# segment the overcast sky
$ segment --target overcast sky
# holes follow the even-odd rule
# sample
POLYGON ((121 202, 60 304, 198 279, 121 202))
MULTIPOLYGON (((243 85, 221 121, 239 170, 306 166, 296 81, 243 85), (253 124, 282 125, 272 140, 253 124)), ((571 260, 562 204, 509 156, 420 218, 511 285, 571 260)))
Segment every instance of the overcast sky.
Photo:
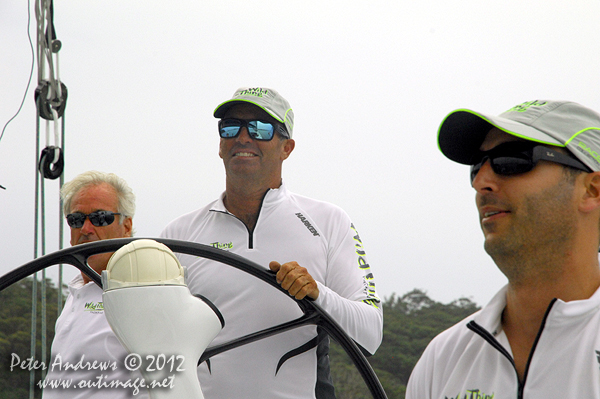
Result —
MULTIPOLYGON (((138 237, 156 237, 168 222, 217 198, 224 189, 224 168, 217 154, 219 140, 212 110, 241 86, 276 88, 291 104, 295 114, 295 151, 284 163, 283 177, 291 191, 337 204, 350 215, 364 242, 380 296, 401 295, 415 288, 424 289, 432 299, 446 303, 465 296, 483 306, 506 281, 485 252, 467 167, 450 162, 439 152, 436 142, 437 127, 450 111, 463 107, 496 115, 517 104, 534 99, 573 100, 600 112, 600 3, 596 0, 499 1, 453 0, 247 1, 55 0, 55 31, 63 46, 59 54, 60 77, 69 90, 66 112, 65 180, 91 169, 115 173, 126 179, 138 197, 134 224, 138 237)), ((33 259, 36 124, 33 91, 37 84, 37 70, 20 114, 7 128, 0 145, 0 204, 0 275, 33 259)), ((16 112, 24 95, 32 60, 27 34, 27 4, 22 0, 0 1, 0 126, 4 125, 16 112)), ((45 181, 47 208, 46 253, 58 249, 58 182, 45 181)), ((76 273, 69 265, 64 277, 68 280, 76 273)), ((41 147, 46 145, 45 128, 42 124, 41 147)), ((29 29, 35 45, 34 18, 29 29)))

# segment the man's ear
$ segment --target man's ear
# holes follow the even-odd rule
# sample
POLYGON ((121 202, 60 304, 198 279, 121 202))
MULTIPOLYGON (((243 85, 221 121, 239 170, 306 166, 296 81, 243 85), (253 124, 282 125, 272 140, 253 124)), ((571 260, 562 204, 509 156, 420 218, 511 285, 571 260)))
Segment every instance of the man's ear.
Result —
POLYGON ((283 144, 282 160, 283 160, 287 159, 295 147, 295 141, 292 139, 286 139, 284 145, 283 144))
POLYGON ((589 173, 584 176, 584 187, 585 191, 581 201, 579 207, 582 212, 591 212, 595 210, 600 208, 600 172, 592 172, 594 173, 589 173))
POLYGON ((131 217, 127 217, 123 223, 123 225, 125 229, 125 237, 131 237, 132 235, 132 219, 131 217))

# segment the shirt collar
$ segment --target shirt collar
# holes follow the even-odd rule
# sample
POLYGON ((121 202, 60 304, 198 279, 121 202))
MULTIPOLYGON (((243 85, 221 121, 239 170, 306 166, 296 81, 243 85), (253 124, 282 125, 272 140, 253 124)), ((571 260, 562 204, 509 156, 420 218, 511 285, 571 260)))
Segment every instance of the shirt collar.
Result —
MULTIPOLYGON (((68 288, 70 293, 73 294, 77 291, 83 289, 83 288, 88 286, 91 284, 97 287, 97 285, 92 281, 87 282, 89 283, 85 283, 81 274, 82 273, 78 273, 68 284, 68 288)), ((100 287, 97 288, 101 289, 100 287)))
MULTIPOLYGON (((281 201, 287 197, 288 193, 287 188, 283 179, 280 187, 275 189, 268 189, 268 190, 263 200, 262 205, 263 209, 273 205, 281 201)), ((229 213, 224 204, 223 200, 225 196, 226 192, 223 192, 218 199, 211 208, 210 211, 215 211, 229 213)))
MULTIPOLYGON (((550 317, 553 321, 559 323, 575 321, 578 316, 583 316, 590 313, 597 312, 600 307, 600 288, 598 288, 594 294, 588 299, 571 301, 567 302, 557 299, 551 310, 550 317)), ((508 284, 497 293, 483 309, 474 315, 473 320, 480 325, 489 331, 501 331, 501 319, 503 311, 506 306, 506 293, 508 289, 508 284)))

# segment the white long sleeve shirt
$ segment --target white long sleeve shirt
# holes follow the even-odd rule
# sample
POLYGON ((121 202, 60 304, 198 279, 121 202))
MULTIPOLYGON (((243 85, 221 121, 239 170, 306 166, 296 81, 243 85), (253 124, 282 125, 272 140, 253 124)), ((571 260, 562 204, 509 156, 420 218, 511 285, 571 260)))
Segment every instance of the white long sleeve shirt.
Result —
MULTIPOLYGON (((191 241, 213 246, 242 256, 268 268, 270 261, 285 262, 296 261, 308 271, 317 282, 320 293, 316 303, 331 315, 354 340, 370 353, 374 353, 381 343, 383 322, 382 310, 376 293, 374 279, 360 237, 345 212, 333 205, 290 193, 283 184, 279 189, 269 190, 265 195, 254 231, 250 233, 243 222, 227 211, 221 198, 205 207, 180 217, 167 226, 161 236, 167 238, 191 241)), ((330 390, 327 350, 328 340, 322 340, 315 326, 306 326, 216 355, 198 368, 203 393, 207 399, 262 398, 323 398, 330 390)), ((237 269, 202 258, 178 254, 180 261, 188 269, 187 284, 193 294, 201 294, 214 303, 224 316, 226 326, 210 346, 297 318, 302 314, 295 302, 267 284, 237 269)))

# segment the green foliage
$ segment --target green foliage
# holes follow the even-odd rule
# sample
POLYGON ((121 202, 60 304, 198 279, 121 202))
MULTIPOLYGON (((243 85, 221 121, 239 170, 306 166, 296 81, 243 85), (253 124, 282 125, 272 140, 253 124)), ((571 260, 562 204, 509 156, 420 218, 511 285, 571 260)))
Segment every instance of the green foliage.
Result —
MULTIPOLYGON (((382 344, 375 355, 368 359, 379 378, 389 399, 403 399, 405 395, 405 388, 412 370, 428 343, 438 334, 473 313, 479 309, 475 303, 465 297, 447 304, 443 304, 432 300, 421 290, 416 289, 400 297, 392 296, 383 301, 384 317, 384 331, 382 344)), ((372 398, 357 371, 351 365, 351 361, 337 344, 332 343, 330 353, 332 373, 338 399, 359 399, 372 398)))
MULTIPOLYGON (((33 287, 33 278, 26 278, 14 284, 0 292, 0 399, 6 399, 29 398, 29 391, 30 371, 17 366, 10 370, 11 362, 17 360, 16 355, 23 362, 31 358, 32 291, 33 287)), ((47 362, 50 356, 51 343, 54 337, 54 328, 58 313, 58 291, 50 279, 46 279, 46 330, 45 337, 47 362)), ((37 309, 36 326, 36 351, 35 360, 42 361, 42 319, 41 315, 42 303, 42 296, 41 281, 37 281, 37 296, 36 305, 37 309)), ((34 378, 35 383, 42 378, 41 370, 36 370, 34 378)), ((38 388, 35 393, 36 398, 42 396, 38 388)))

